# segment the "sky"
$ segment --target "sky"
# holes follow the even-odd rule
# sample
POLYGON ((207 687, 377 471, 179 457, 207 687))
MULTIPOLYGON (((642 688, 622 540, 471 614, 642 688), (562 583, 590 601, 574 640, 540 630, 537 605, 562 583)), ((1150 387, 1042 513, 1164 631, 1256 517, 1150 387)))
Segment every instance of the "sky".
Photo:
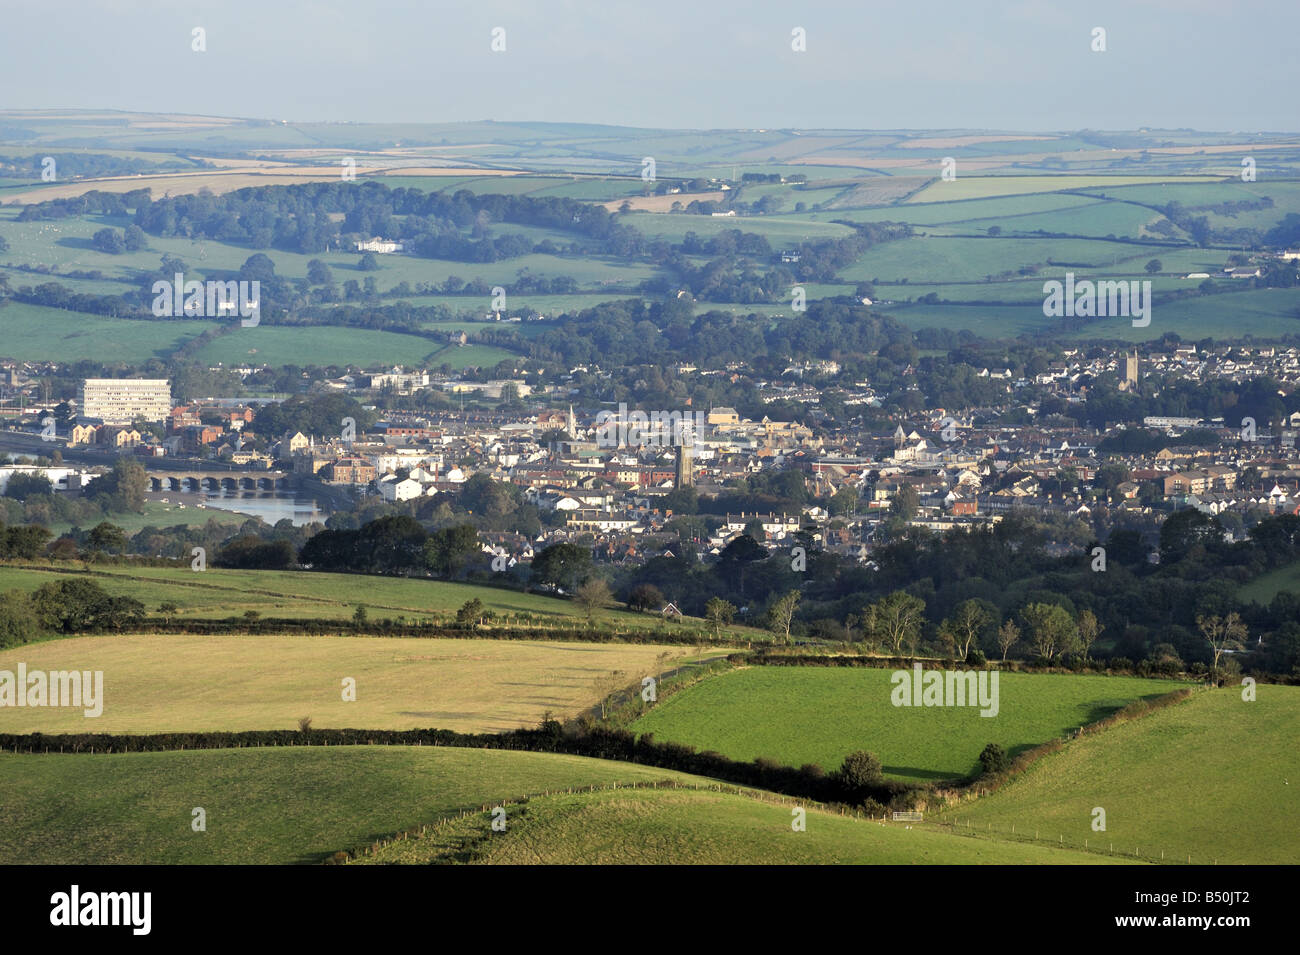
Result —
POLYGON ((470 0, 65 0, 61 3, 0 0, 0 108, 84 107, 310 121, 402 122, 535 121, 701 129, 724 128, 982 129, 1037 130, 1180 128, 1229 132, 1297 131, 1300 13, 1297 0, 1006 0, 863 0, 800 3, 771 0, 470 0), (1105 52, 1093 51, 1095 27, 1105 29, 1105 52), (194 51, 194 29, 203 29, 206 51, 194 51), (504 30, 504 51, 491 49, 496 29, 504 30), (804 30, 805 50, 793 50, 795 29, 804 30))

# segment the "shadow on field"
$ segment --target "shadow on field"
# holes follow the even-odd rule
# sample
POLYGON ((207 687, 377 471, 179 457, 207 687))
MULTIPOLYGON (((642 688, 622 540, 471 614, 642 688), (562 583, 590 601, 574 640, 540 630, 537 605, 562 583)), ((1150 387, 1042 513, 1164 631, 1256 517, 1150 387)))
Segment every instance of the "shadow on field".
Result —
POLYGON ((943 780, 949 780, 961 778, 967 774, 960 772, 946 772, 920 768, 885 764, 881 767, 885 774, 918 779, 943 780))

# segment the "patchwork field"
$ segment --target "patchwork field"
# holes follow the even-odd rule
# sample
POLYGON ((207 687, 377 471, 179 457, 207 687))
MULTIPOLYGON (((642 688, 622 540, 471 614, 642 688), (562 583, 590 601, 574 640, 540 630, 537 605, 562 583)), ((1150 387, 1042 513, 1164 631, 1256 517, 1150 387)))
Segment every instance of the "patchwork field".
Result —
POLYGON ((827 772, 838 768, 847 754, 861 749, 876 753, 888 777, 919 782, 963 777, 978 768, 978 755, 988 742, 998 742, 1012 755, 1105 716, 1132 701, 1169 693, 1184 684, 1124 677, 1001 673, 998 714, 983 718, 975 707, 894 707, 891 702, 891 670, 874 668, 772 667, 738 669, 712 677, 666 699, 632 725, 634 732, 653 733, 657 740, 684 743, 742 760, 765 757, 787 765, 820 764, 827 772))
POLYGON ((336 851, 360 848, 391 833, 489 803, 559 788, 693 777, 654 768, 564 755, 426 747, 303 747, 89 755, 0 755, 0 864, 270 864, 319 863, 336 851), (191 830, 193 808, 207 811, 206 833, 191 830))
POLYGON ((1015 865, 1060 864, 1103 864, 1127 861, 1049 847, 966 838, 941 831, 861 820, 807 807, 804 832, 792 830, 792 807, 737 794, 703 790, 643 788, 535 797, 522 806, 507 808, 507 830, 493 834, 490 814, 478 813, 416 838, 392 843, 357 862, 384 864, 422 864, 468 861, 478 864, 733 865, 866 864, 891 865, 958 864, 1015 865))
MULTIPOLYGON (((1186 338, 1248 334, 1269 339, 1292 332, 1297 313, 1288 291, 1219 283, 1224 294, 1163 303, 1161 323, 1138 329, 1118 323, 1095 323, 1081 330, 1063 330, 1041 317, 1041 281, 1069 270, 1093 278, 1147 277, 1142 267, 1154 257, 1163 267, 1152 279, 1156 292, 1194 291, 1186 273, 1220 273, 1238 243, 1217 239, 1202 249, 1159 211, 1174 200, 1218 229, 1269 229, 1300 207, 1300 182, 1275 178, 1251 184, 1208 175, 961 175, 953 182, 877 174, 852 166, 824 184, 748 184, 733 193, 741 204, 767 200, 776 211, 721 217, 636 211, 617 218, 653 239, 679 241, 690 231, 704 239, 731 229, 763 235, 774 250, 850 234, 854 222, 907 221, 918 233, 909 239, 880 243, 838 271, 837 282, 807 289, 814 302, 832 286, 880 280, 880 298, 897 303, 879 309, 912 328, 945 327, 997 338, 1049 333, 1072 339, 1148 340, 1172 330, 1186 338), (911 301, 932 292, 945 302, 921 305, 911 301)), ((380 256, 378 271, 361 272, 359 255, 341 249, 312 255, 267 248, 280 276, 303 279, 313 257, 329 264, 336 284, 373 279, 379 292, 442 284, 453 277, 511 289, 520 276, 574 279, 577 291, 565 296, 517 296, 509 302, 553 315, 636 293, 643 280, 676 281, 644 256, 611 257, 568 250, 595 247, 576 232, 496 222, 490 232, 556 243, 566 254, 531 253, 497 262, 456 262, 402 255, 380 256)), ((8 274, 12 288, 54 280, 78 292, 117 295, 135 289, 164 253, 181 257, 195 277, 228 277, 256 250, 222 242, 150 235, 145 250, 112 256, 95 250, 90 237, 103 226, 126 227, 130 218, 93 215, 54 221, 17 222, 20 206, 0 207, 0 232, 11 248, 0 258, 21 270, 8 274)), ((281 328, 242 329, 212 341, 195 357, 213 363, 318 364, 491 366, 514 355, 508 348, 475 346, 453 349, 418 336, 337 327, 281 328)), ((208 323, 138 324, 10 304, 4 354, 18 359, 96 358, 137 362, 169 355, 208 323)), ((499 175, 500 171, 409 167, 381 176, 389 185, 518 195, 563 196, 615 204, 644 190, 640 179, 555 173, 499 175)), ((473 296, 411 295, 401 297, 412 305, 443 305, 459 316, 480 315, 489 304, 473 296)), ((696 311, 715 308, 736 313, 787 314, 786 305, 699 304, 696 311)), ((912 163, 917 162, 914 143, 886 136, 912 163)), ((966 143, 968 149, 1030 147, 1033 143, 966 143)), ((825 170, 817 166, 759 164, 783 172, 825 170)), ((322 163, 335 155, 327 151, 295 159, 322 163)), ((647 199, 657 211, 682 196, 647 199)), ((710 169, 712 174, 735 175, 740 167, 710 169)), ((761 258, 748 264, 761 271, 772 265, 761 258)), ((872 138, 859 138, 843 145, 855 149, 872 138)), ((535 336, 545 324, 519 330, 535 336)))
POLYGON ((1300 725, 1300 688, 1260 685, 1255 702, 1243 702, 1239 686, 1199 693, 1185 702, 1080 739, 1038 762, 993 794, 949 808, 939 818, 996 834, 1037 829, 1051 840, 1061 835, 1066 845, 1114 843, 1117 851, 1131 852, 1136 845, 1145 857, 1164 849, 1169 860, 1197 864, 1300 864, 1300 834, 1295 823, 1300 814, 1300 755, 1296 745, 1296 727, 1300 725), (1105 810, 1105 833, 1093 832, 1091 825, 1096 807, 1105 810))
POLYGON ((20 661, 31 671, 91 670, 103 672, 103 713, 90 719, 77 707, 0 708, 0 733, 138 733, 296 728, 301 717, 311 717, 313 727, 384 729, 439 728, 467 732, 494 732, 538 724, 548 710, 563 719, 597 703, 604 694, 596 682, 613 671, 622 673, 621 685, 637 684, 691 653, 688 647, 643 644, 551 643, 541 641, 273 635, 147 635, 78 636, 0 651, 0 668, 15 672, 20 661), (343 680, 355 680, 355 701, 343 700, 343 680))

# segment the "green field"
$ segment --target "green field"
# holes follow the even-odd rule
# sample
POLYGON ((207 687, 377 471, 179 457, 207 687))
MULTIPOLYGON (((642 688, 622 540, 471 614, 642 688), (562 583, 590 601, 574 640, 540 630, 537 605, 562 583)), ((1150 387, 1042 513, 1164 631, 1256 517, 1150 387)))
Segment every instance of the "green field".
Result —
MULTIPOLYGON (((582 611, 568 599, 470 584, 422 579, 297 571, 235 570, 210 566, 203 572, 192 571, 188 565, 174 568, 52 562, 46 565, 0 565, 0 590, 14 588, 31 590, 56 578, 76 576, 86 566, 92 567, 95 581, 111 594, 137 598, 153 613, 163 601, 178 605, 177 618, 224 618, 255 610, 267 617, 349 619, 358 603, 366 606, 371 619, 406 617, 410 621, 428 618, 446 618, 471 599, 478 599, 497 615, 529 614, 559 626, 575 626, 582 611)), ((620 610, 602 610, 595 615, 597 624, 626 628, 674 627, 659 617, 620 610)))
POLYGON ((391 833, 489 803, 558 788, 690 777, 648 767, 563 755, 431 747, 315 747, 271 748, 99 755, 0 755, 0 864, 280 864, 321 862, 336 851, 358 849, 391 833), (207 832, 191 831, 192 810, 199 806, 207 812, 207 832))
MULTIPOLYGON (((1204 338, 1229 339, 1250 334, 1266 339, 1276 337, 1278 333, 1300 331, 1300 289, 1244 289, 1240 291, 1154 303, 1150 326, 1133 328, 1130 320, 1122 318, 1094 320, 1076 331, 1058 331, 1055 336, 1064 341, 1108 339, 1127 341, 1155 340, 1167 332, 1175 332, 1188 341, 1204 338)), ((993 338, 1042 333, 1056 326, 1056 320, 1044 317, 1040 299, 1037 303, 1018 305, 895 304, 878 306, 878 310, 912 329, 935 328, 964 329, 993 338)), ((1012 296, 1024 292, 1019 283, 1007 283, 1012 296)), ((884 297, 903 291, 907 287, 888 286, 884 297)), ((919 295, 931 290, 926 286, 919 286, 908 294, 919 295)))
POLYGON ((20 661, 31 671, 103 671, 102 715, 90 718, 78 707, 6 707, 0 710, 0 732, 143 733, 178 731, 233 731, 295 728, 300 718, 311 717, 313 727, 384 729, 440 728, 466 732, 496 732, 539 724, 547 710, 564 719, 595 705, 603 694, 596 681, 610 672, 623 673, 622 684, 639 686, 641 678, 659 674, 692 651, 688 647, 614 643, 550 643, 538 641, 343 636, 114 634, 53 640, 0 651, 0 669, 15 671, 20 661), (355 700, 344 700, 343 679, 355 680, 355 700))
POLYGON ((998 742, 1012 755, 1096 720, 1137 699, 1158 696, 1184 685, 1172 682, 1123 677, 1001 673, 998 715, 984 718, 974 707, 896 707, 891 704, 891 670, 874 668, 770 667, 736 670, 715 676, 670 697, 632 724, 633 731, 653 733, 658 740, 684 743, 742 760, 766 757, 787 765, 818 764, 828 771, 838 768, 847 754, 861 749, 876 753, 889 777, 917 782, 964 777, 978 767, 978 754, 988 742, 998 742))
POLYGON ((777 804, 741 794, 703 790, 637 788, 533 797, 524 805, 506 807, 506 830, 492 833, 489 813, 478 813, 417 838, 391 843, 357 862, 384 864, 424 864, 468 860, 478 864, 722 865, 873 864, 892 865, 963 864, 1010 865, 1057 864, 1104 864, 1122 860, 1042 846, 966 838, 943 831, 856 819, 805 807, 805 831, 793 831, 795 801, 777 804))
POLYGON ((1259 865, 1300 863, 1300 787, 1300 752, 1296 745, 1296 729, 1300 724, 1300 688, 1260 685, 1255 702, 1243 702, 1239 686, 1199 693, 1184 702, 1077 740, 1041 760, 993 794, 956 805, 943 813, 942 819, 996 833, 1008 833, 1013 823, 1021 833, 1036 829, 1051 841, 1061 837, 1067 845, 1114 843, 1118 852, 1131 853, 1136 846, 1148 858, 1164 850, 1169 861, 1199 864, 1226 863, 1259 865), (1105 809, 1106 833, 1091 830, 1094 808, 1105 809))
POLYGON ((1267 606, 1278 593, 1285 592, 1296 593, 1300 592, 1300 561, 1277 569, 1261 576, 1239 588, 1238 597, 1244 601, 1250 601, 1267 606))
MULTIPOLYGON (((1169 177, 1149 176, 1032 175, 1028 176, 965 176, 961 174, 959 161, 957 178, 951 181, 938 180, 908 200, 914 203, 983 198, 1099 187, 1156 184, 1171 181, 1169 177)), ((1180 182, 1204 183, 1222 182, 1221 177, 1181 177, 1180 182)))
POLYGON ((503 360, 517 357, 514 353, 495 347, 472 345, 449 347, 443 342, 414 335, 337 326, 260 326, 240 329, 214 339, 197 353, 197 360, 228 365, 267 364, 274 366, 287 364, 304 365, 372 366, 378 364, 399 364, 420 367, 448 364, 457 369, 473 366, 491 367, 503 360))
MULTIPOLYGON (((132 536, 145 527, 166 528, 180 525, 191 526, 204 526, 210 521, 234 529, 249 519, 249 514, 213 507, 198 508, 191 505, 182 510, 176 502, 165 504, 157 500, 145 500, 141 512, 117 513, 106 519, 132 536)), ((69 523, 50 523, 49 530, 57 536, 67 533, 73 525, 69 523)), ((93 526, 97 521, 87 522, 87 526, 93 526)))
POLYGON ((618 216, 619 223, 631 226, 647 236, 665 238, 678 243, 690 231, 704 239, 727 230, 736 230, 764 235, 776 246, 820 239, 842 237, 852 233, 849 227, 829 221, 817 221, 807 216, 751 216, 715 217, 708 215, 653 213, 634 212, 618 216))
POLYGON ((193 321, 158 322, 119 319, 15 302, 0 307, 0 356, 33 361, 68 361, 87 360, 140 363, 152 358, 165 358, 188 340, 215 326, 215 322, 193 321))
POLYGON ((842 279, 853 281, 880 281, 939 282, 979 281, 1027 266, 1037 266, 1056 277, 1067 268, 1077 273, 1100 271, 1109 275, 1120 272, 1139 272, 1148 259, 1160 257, 1168 250, 1156 247, 1088 239, 984 238, 925 236, 882 243, 870 249, 856 261, 839 272, 842 279))

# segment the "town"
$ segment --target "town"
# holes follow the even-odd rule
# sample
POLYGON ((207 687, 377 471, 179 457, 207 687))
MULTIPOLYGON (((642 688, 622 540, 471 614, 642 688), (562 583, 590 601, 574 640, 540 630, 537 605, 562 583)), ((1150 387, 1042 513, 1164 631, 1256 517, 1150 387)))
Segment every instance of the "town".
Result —
POLYGON ((974 374, 995 384, 1003 400, 987 406, 884 415, 870 381, 844 381, 833 362, 789 368, 781 379, 755 380, 738 362, 716 371, 683 365, 674 370, 683 379, 722 373, 735 382, 749 379, 762 401, 804 406, 806 422, 743 417, 729 406, 691 412, 701 426, 688 442, 664 429, 628 427, 623 417, 673 414, 566 404, 572 373, 532 384, 525 378, 476 381, 399 368, 304 381, 301 401, 343 395, 374 420, 366 429, 342 418, 325 429, 266 434, 257 424, 266 398, 199 400, 173 406, 169 381, 161 379, 84 379, 76 397, 41 402, 42 365, 6 363, 6 403, 24 405, 3 434, 11 461, 0 473, 8 497, 25 500, 6 486, 14 474, 45 479, 55 494, 76 496, 109 470, 108 456, 134 456, 148 472, 152 498, 223 491, 315 494, 331 511, 402 512, 427 518, 475 478, 516 487, 518 503, 529 506, 512 532, 481 528, 485 560, 504 547, 515 563, 558 541, 581 542, 609 561, 633 562, 664 553, 684 538, 713 558, 742 533, 776 546, 804 531, 829 552, 869 564, 873 547, 906 525, 936 532, 996 522, 1017 508, 1061 517, 1061 550, 1130 525, 1154 534, 1163 515, 1184 507, 1216 515, 1234 540, 1264 517, 1300 512, 1300 413, 1275 400, 1263 416, 1148 415, 1094 425, 1068 413, 1099 391, 1155 397, 1171 388, 1260 379, 1291 390, 1300 385, 1300 347, 1176 346, 1124 350, 1067 348, 1040 369, 981 368, 974 374), (866 407, 889 424, 874 428, 817 415, 822 394, 833 394, 844 408, 866 407), (424 413, 387 409, 426 391, 469 404, 467 409, 424 413), (766 487, 785 474, 784 493, 743 505, 751 479, 766 487))

